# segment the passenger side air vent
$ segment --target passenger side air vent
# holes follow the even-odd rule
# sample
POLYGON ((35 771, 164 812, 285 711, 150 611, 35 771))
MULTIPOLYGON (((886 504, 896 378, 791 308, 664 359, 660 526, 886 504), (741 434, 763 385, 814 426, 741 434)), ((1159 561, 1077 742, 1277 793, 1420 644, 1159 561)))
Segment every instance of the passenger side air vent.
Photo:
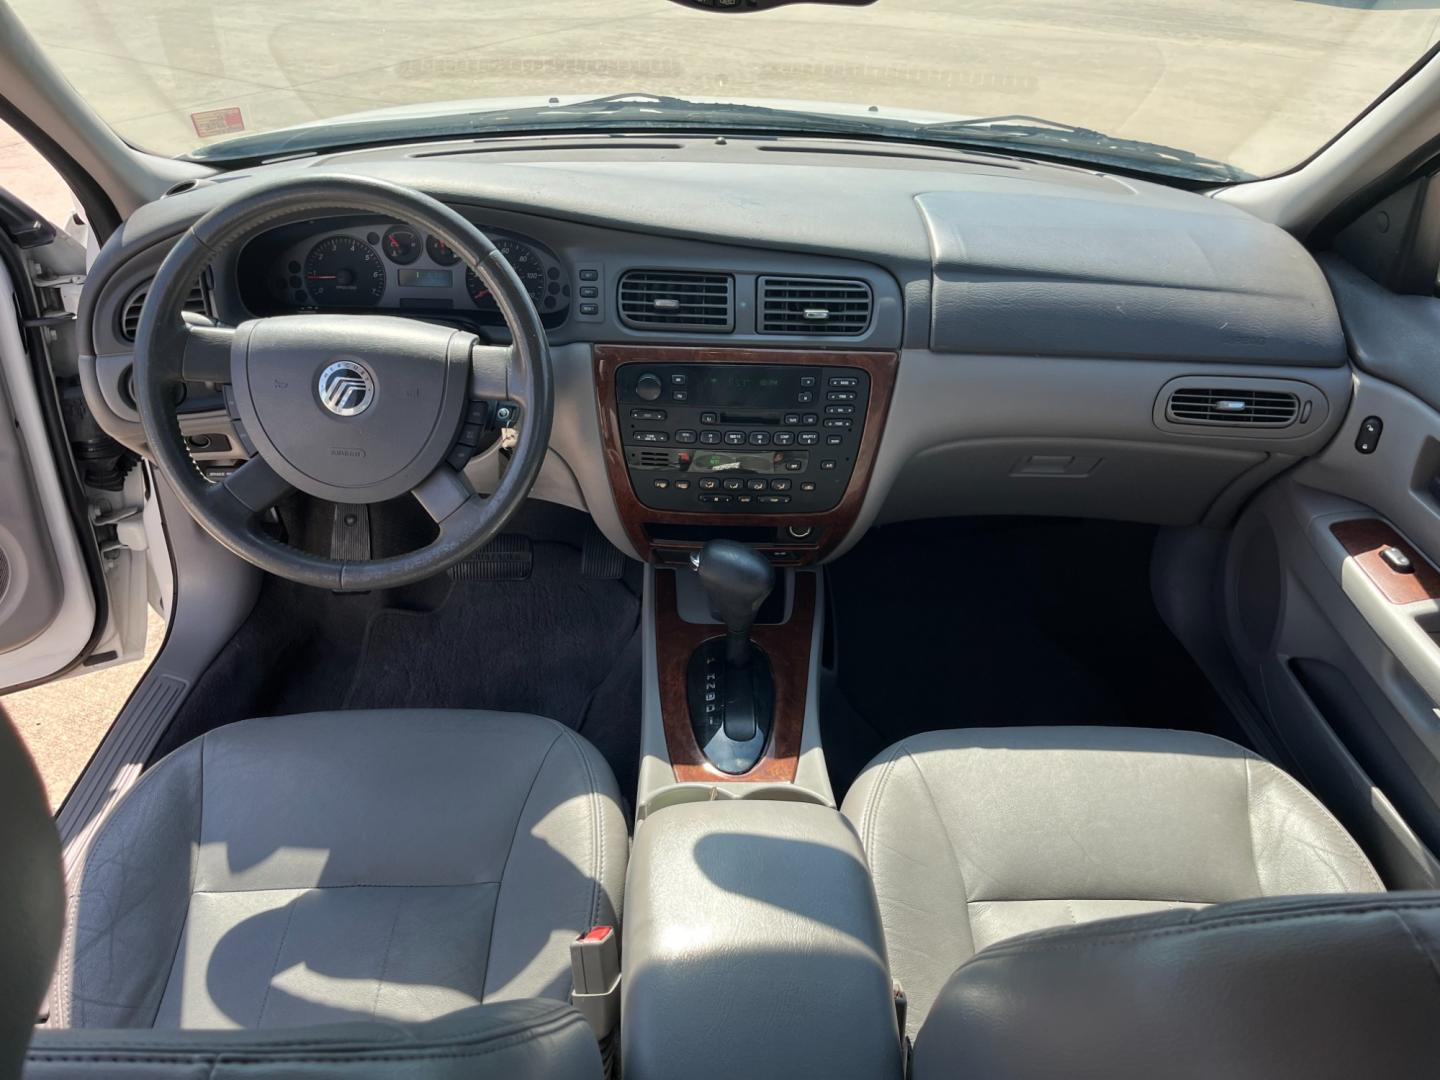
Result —
MULTIPOLYGON (((119 322, 118 332, 121 339, 127 342, 134 343, 142 309, 151 284, 147 282, 135 290, 122 306, 119 322)), ((208 300, 203 281, 197 280, 184 303, 184 310, 204 315, 209 315, 208 300)))
POLYGON ((1168 419, 1175 423, 1243 427, 1286 427, 1296 422, 1300 402, 1295 394, 1281 391, 1186 387, 1174 391, 1169 398, 1166 411, 1168 419))
POLYGON ((759 281, 759 330, 763 333, 829 335, 860 335, 868 329, 871 317, 872 295, 868 284, 860 280, 787 277, 762 277, 759 281))
POLYGON ((734 294, 733 279, 730 275, 682 271, 637 271, 626 272, 619 282, 619 312, 623 324, 638 329, 684 330, 720 333, 732 331, 734 326, 734 294))

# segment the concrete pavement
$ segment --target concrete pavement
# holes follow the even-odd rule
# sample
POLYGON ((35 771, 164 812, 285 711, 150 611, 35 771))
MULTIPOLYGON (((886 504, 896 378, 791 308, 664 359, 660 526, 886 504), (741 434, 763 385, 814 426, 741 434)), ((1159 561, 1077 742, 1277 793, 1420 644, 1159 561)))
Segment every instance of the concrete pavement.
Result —
POLYGON ((391 105, 460 98, 633 91, 857 102, 971 115, 1029 113, 1189 149, 1260 174, 1286 168, 1309 155, 1373 100, 1436 40, 1440 0, 881 0, 866 8, 796 5, 751 15, 714 15, 658 0, 417 0, 361 4, 348 0, 210 2, 138 0, 122 5, 86 0, 11 0, 23 18, 82 93, 132 142, 171 154, 199 144, 192 114, 235 109, 229 120, 254 130, 391 105))

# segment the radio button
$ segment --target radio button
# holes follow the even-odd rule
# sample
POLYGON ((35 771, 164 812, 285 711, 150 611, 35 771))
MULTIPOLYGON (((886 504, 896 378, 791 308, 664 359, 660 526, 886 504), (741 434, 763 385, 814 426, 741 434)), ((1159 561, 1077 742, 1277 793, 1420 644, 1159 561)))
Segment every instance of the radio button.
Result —
POLYGON ((825 411, 827 415, 835 415, 846 416, 853 415, 855 410, 855 405, 834 404, 836 405, 827 405, 825 411))
POLYGON ((669 437, 668 433, 661 431, 636 431, 634 434, 634 441, 641 443, 649 443, 654 444, 661 443, 665 443, 669 441, 669 437))
POLYGON ((817 486, 816 482, 812 481, 805 481, 800 484, 800 492, 813 492, 816 490, 817 486))
POLYGON ((671 399, 676 402, 684 402, 688 401, 688 389, 678 388, 671 391, 671 399))
POLYGON ((829 386, 833 388, 854 388, 858 386, 858 377, 831 377, 829 380, 829 386))
POLYGON ((638 408, 630 410, 630 418, 642 421, 663 421, 667 418, 667 414, 664 410, 646 409, 639 409, 638 408))
POLYGON ((746 486, 748 490, 757 492, 766 490, 768 486, 767 481, 762 478, 756 478, 746 481, 746 486))
POLYGON ((826 396, 828 401, 854 401, 857 397, 857 393, 853 391, 830 391, 826 396))
POLYGON ((798 436, 798 441, 801 446, 810 446, 817 445, 819 441, 819 432, 815 431, 801 431, 798 436))
POLYGON ((782 430, 774 433, 772 439, 773 445, 780 446, 786 446, 793 445, 796 440, 796 434, 790 431, 782 430))
POLYGON ((716 478, 710 477, 698 479, 698 488, 702 491, 714 491, 719 487, 719 482, 716 478))
POLYGON ((684 491, 688 491, 691 486, 691 481, 687 479, 678 479, 673 482, 674 489, 684 491))
POLYGON ((819 421, 819 417, 815 414, 810 414, 808 413, 803 415, 801 419, 803 424, 809 426, 815 425, 819 421))
POLYGON ((660 478, 653 479, 653 487, 659 490, 667 490, 670 486, 670 482, 668 479, 660 478))
POLYGON ((674 435, 675 442, 688 444, 697 442, 697 433, 689 429, 682 429, 676 431, 674 435))
POLYGON ((804 470, 806 462, 803 460, 787 460, 782 463, 786 472, 798 472, 804 470))
POLYGON ((807 390, 801 391, 797 394, 797 404, 804 405, 812 404, 815 400, 815 392, 807 390))
POLYGON ((792 485, 792 481, 788 478, 775 478, 770 481, 769 486, 771 490, 779 492, 788 491, 792 485))
POLYGON ((826 444, 832 446, 840 446, 843 442, 843 436, 836 434, 830 434, 826 436, 826 444))
POLYGON ((835 418, 827 418, 824 422, 824 426, 828 428, 837 428, 850 429, 853 425, 853 421, 849 419, 835 418))
POLYGON ((748 441, 750 445, 761 446, 769 445, 772 437, 768 431, 751 431, 748 436, 748 441))
POLYGON ((818 377, 814 375, 804 375, 800 377, 799 384, 802 388, 813 388, 817 385, 818 377))
POLYGON ((743 481, 738 478, 727 478, 722 481, 722 486, 725 491, 738 491, 743 489, 743 481))
POLYGON ((714 425, 719 423, 719 417, 717 413, 712 411, 708 411, 700 413, 700 423, 707 425, 714 425))
POLYGON ((788 426, 798 426, 801 422, 800 414, 788 413, 783 416, 783 423, 788 426))
POLYGON ((724 444, 734 446, 744 445, 746 441, 746 434, 742 431, 728 431, 724 433, 724 444))
POLYGON ((702 431, 699 440, 701 444, 708 445, 718 445, 721 441, 721 433, 713 430, 702 431))
POLYGON ((675 386, 684 386, 688 384, 688 374, 683 372, 672 372, 669 377, 671 384, 675 386))
POLYGON ((823 471, 831 471, 835 470, 837 466, 837 462, 832 459, 828 459, 820 461, 820 469, 823 471))

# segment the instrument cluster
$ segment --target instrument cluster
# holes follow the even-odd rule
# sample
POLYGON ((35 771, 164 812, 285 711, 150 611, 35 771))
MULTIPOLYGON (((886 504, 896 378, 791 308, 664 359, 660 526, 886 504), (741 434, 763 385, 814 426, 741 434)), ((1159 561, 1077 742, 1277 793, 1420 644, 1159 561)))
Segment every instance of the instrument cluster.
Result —
MULTIPOLYGON (((354 310, 451 312, 460 317, 491 325, 503 322, 495 299, 477 276, 440 239, 402 224, 374 222, 337 223, 333 221, 283 227, 252 242, 240 256, 239 277, 247 306, 258 315, 304 311, 349 311, 354 310)), ((563 324, 570 306, 571 288, 568 270, 554 252, 532 239, 481 226, 513 268, 549 328, 563 324)))

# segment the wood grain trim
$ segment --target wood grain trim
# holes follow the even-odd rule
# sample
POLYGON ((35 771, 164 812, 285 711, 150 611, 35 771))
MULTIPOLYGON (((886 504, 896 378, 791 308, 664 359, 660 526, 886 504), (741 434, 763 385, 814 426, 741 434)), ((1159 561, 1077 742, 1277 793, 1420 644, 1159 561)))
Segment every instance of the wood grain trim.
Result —
POLYGON ((813 529, 806 541, 778 541, 773 546, 793 549, 800 564, 818 561, 838 546, 855 522, 867 491, 892 399, 899 358, 896 352, 726 348, 712 347, 597 345, 592 349, 596 369, 597 403, 605 464, 620 520, 637 553, 648 561, 655 551, 645 531, 646 523, 723 526, 776 526, 804 523, 813 529), (616 401, 616 371, 621 365, 634 362, 760 364, 855 367, 870 375, 870 393, 862 436, 851 478, 839 504, 831 510, 817 513, 765 514, 683 512, 652 509, 641 504, 633 489, 626 466, 616 401))
POLYGON ((1352 519, 1331 524, 1331 533, 1390 604, 1402 605, 1427 600, 1440 600, 1440 571, 1406 541, 1386 522, 1376 519, 1352 519), (1391 568, 1380 556, 1380 551, 1392 545, 1408 556, 1415 568, 1415 573, 1400 573, 1391 568))
POLYGON ((771 736, 763 754, 753 769, 742 775, 725 774, 711 766, 697 744, 690 724, 686 688, 687 667, 694 650, 707 640, 723 636, 723 626, 688 623, 679 618, 675 571, 657 568, 653 576, 657 666, 663 725, 668 751, 677 782, 793 782, 796 775, 802 737, 810 669, 810 656, 816 604, 816 580, 813 573, 797 572, 791 613, 787 622, 777 625, 756 625, 751 639, 766 652, 773 669, 776 702, 771 736))

